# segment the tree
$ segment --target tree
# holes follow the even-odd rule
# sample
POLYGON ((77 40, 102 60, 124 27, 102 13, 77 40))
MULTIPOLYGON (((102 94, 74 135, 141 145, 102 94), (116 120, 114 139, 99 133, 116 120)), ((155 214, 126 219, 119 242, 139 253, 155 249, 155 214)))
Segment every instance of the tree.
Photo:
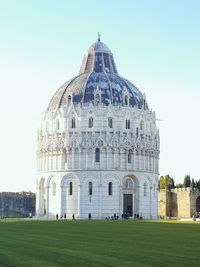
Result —
POLYGON ((200 180, 198 180, 197 183, 197 188, 200 189, 200 180))
POLYGON ((184 182, 183 181, 183 185, 186 189, 186 187, 190 187, 191 183, 190 175, 185 175, 184 182))
POLYGON ((191 188, 194 188, 195 187, 195 183, 194 178, 192 178, 191 183, 191 188))
POLYGON ((169 176, 170 175, 164 175, 166 176, 162 176, 160 177, 159 186, 160 189, 170 189, 175 187, 174 183, 174 179, 169 176))

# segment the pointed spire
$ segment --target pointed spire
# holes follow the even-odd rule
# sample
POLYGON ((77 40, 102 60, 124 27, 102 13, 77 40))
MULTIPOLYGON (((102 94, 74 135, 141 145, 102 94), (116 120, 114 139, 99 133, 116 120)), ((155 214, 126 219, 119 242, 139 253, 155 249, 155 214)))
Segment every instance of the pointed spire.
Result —
POLYGON ((100 33, 98 31, 98 39, 96 39, 100 42, 101 41, 100 38, 100 33))

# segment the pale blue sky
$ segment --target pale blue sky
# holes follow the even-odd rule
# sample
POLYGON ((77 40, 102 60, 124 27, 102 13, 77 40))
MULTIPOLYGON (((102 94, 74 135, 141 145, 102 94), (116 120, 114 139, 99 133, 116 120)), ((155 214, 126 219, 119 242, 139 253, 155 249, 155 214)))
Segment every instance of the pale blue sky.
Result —
POLYGON ((50 99, 59 86, 67 80, 78 73, 83 55, 91 44, 96 40, 98 30, 101 34, 101 38, 112 50, 119 73, 133 82, 141 91, 146 93, 149 106, 156 111, 157 117, 162 120, 157 123, 160 130, 161 143, 160 166, 160 175, 169 174, 174 177, 177 182, 182 180, 185 174, 189 174, 196 179, 200 179, 198 165, 199 165, 200 131, 198 111, 200 99, 200 77, 199 73, 200 51, 200 1, 173 0, 169 1, 147 1, 141 0, 121 1, 47 1, 9 0, 11 1, 0 1, 0 91, 1 103, 0 108, 1 130, 0 142, 1 152, 1 164, 0 191, 29 190, 35 191, 35 156, 37 127, 41 112, 46 108, 50 99))

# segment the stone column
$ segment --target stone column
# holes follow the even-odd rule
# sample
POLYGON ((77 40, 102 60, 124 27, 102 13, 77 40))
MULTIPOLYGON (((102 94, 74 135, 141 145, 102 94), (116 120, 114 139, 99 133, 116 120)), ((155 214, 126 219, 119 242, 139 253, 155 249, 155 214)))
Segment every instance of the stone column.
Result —
POLYGON ((99 209, 98 216, 100 220, 102 217, 102 184, 100 180, 100 183, 98 187, 99 189, 99 201, 98 202, 99 204, 98 211, 99 209))
POLYGON ((152 187, 151 185, 149 189, 151 189, 149 191, 150 195, 149 199, 150 207, 149 206, 150 210, 149 208, 150 214, 150 219, 152 219, 152 187))
POLYGON ((85 159, 86 160, 85 165, 86 170, 88 167, 88 154, 89 148, 87 148, 85 149, 86 153, 85 151, 86 154, 85 159))
POLYGON ((72 146, 71 155, 72 158, 71 163, 71 168, 74 169, 74 148, 72 146))
POLYGON ((78 188, 78 194, 77 199, 78 203, 76 204, 78 204, 77 209, 77 217, 80 218, 81 218, 81 186, 79 183, 78 188))
POLYGON ((78 152, 79 150, 78 161, 79 161, 78 164, 78 169, 82 168, 81 167, 81 148, 79 148, 78 152))
POLYGON ((122 187, 123 186, 119 185, 119 215, 118 213, 119 218, 120 218, 123 212, 123 196, 122 187))
POLYGON ((113 149, 113 153, 114 151, 113 156, 113 167, 115 170, 116 166, 116 151, 117 150, 113 149))
POLYGON ((49 217, 49 187, 50 189, 49 185, 47 185, 46 190, 46 214, 47 220, 49 217))

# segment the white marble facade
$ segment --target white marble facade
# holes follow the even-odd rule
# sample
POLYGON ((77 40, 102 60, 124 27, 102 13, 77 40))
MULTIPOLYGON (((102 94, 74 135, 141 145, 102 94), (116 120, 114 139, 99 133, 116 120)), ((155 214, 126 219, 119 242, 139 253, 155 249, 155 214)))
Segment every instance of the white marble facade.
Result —
MULTIPOLYGON (((82 65, 78 79, 89 73, 86 79, 86 83, 90 83, 87 88, 84 82, 77 82, 73 79, 66 85, 60 89, 61 93, 53 97, 47 111, 43 113, 37 141, 37 188, 36 207, 37 217, 55 218, 56 214, 72 219, 72 214, 81 219, 88 218, 89 212, 93 218, 101 219, 126 213, 132 216, 137 213, 145 218, 157 218, 159 158, 159 133, 155 123, 156 119, 155 114, 148 108, 145 96, 139 92, 140 102, 131 105, 132 96, 124 86, 113 85, 120 90, 121 96, 116 104, 113 99, 116 94, 113 93, 112 98, 103 99, 103 89, 104 83, 96 82, 92 84, 89 77, 94 71, 94 65, 87 72, 82 65), (85 95, 92 96, 93 101, 78 101, 76 97, 82 89, 85 95), (78 83, 73 87, 69 87, 72 83, 78 83), (77 94, 77 86, 81 88, 77 94), (110 103, 104 102, 108 99, 110 103), (88 87, 91 91, 87 92, 88 87)), ((87 53, 99 54, 103 56, 107 53, 111 57, 111 53, 107 46, 103 47, 103 52, 97 47, 87 53)), ((105 75, 108 76, 110 66, 110 74, 119 77, 117 73, 113 73, 115 66, 108 65, 105 75)), ((103 43, 98 38, 97 45, 103 43)))

